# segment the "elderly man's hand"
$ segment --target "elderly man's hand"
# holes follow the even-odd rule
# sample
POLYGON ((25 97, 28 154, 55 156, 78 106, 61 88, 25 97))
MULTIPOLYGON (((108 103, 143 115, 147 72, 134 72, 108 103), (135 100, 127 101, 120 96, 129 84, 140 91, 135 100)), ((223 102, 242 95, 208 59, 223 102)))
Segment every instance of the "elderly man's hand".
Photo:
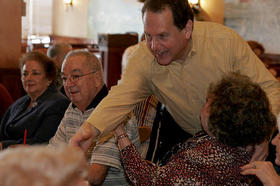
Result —
POLYGON ((80 148, 81 148, 85 153, 89 147, 93 144, 93 141, 100 133, 94 126, 87 122, 83 123, 79 130, 76 133, 70 140, 69 144, 80 148))

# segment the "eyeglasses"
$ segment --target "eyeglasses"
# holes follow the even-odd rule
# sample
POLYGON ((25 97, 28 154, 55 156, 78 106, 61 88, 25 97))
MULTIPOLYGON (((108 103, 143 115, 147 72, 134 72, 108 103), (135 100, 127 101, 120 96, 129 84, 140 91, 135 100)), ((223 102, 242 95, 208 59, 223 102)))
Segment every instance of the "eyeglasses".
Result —
MULTIPOLYGON (((97 72, 98 71, 92 71, 94 72, 90 72, 86 74, 80 75, 71 74, 69 80, 73 83, 77 83, 75 82, 79 81, 80 78, 86 76, 90 74, 93 74, 97 72)), ((66 82, 68 78, 67 76, 61 76, 62 81, 63 85, 67 83, 66 82)))

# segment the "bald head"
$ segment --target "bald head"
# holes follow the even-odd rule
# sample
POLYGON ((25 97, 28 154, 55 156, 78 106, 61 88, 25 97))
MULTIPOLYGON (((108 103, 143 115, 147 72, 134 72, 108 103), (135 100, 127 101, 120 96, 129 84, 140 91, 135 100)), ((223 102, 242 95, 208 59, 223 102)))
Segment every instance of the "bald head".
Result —
POLYGON ((80 57, 84 59, 85 60, 79 61, 75 61, 75 63, 80 63, 81 67, 82 65, 86 65, 86 68, 90 69, 90 71, 95 72, 100 72, 102 75, 102 83, 103 81, 103 72, 102 65, 98 58, 93 54, 85 50, 81 49, 79 50, 73 50, 71 51, 66 55, 64 60, 62 66, 64 66, 66 61, 70 58, 79 56, 80 57))
POLYGON ((102 66, 97 57, 93 54, 87 51, 83 50, 73 50, 67 54, 63 62, 61 71, 64 88, 66 94, 71 101, 83 112, 103 87, 104 86, 102 66))

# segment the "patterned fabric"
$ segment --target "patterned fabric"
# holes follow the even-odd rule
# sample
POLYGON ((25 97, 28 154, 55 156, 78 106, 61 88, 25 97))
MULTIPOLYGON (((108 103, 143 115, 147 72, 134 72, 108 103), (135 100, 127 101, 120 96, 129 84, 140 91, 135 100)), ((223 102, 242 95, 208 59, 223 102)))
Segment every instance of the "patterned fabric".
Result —
MULTIPOLYGON (((90 164, 96 163, 109 166, 108 172, 106 177, 102 185, 129 185, 128 181, 124 173, 120 160, 120 156, 119 151, 114 138, 110 138, 106 143, 97 142, 96 146, 92 146, 87 153, 87 157, 90 164)), ((96 106, 103 98, 107 94, 100 95, 100 91, 92 102, 90 108, 88 107, 86 111, 82 112, 75 106, 71 103, 66 111, 64 116, 54 137, 48 142, 52 145, 63 144, 68 143, 72 136, 75 134, 82 124, 88 117, 94 109, 92 106, 96 106)), ((126 125, 127 134, 132 142, 138 147, 140 142, 139 141, 139 137, 137 128, 136 119, 135 118, 131 118, 126 125)))
POLYGON ((251 159, 253 152, 247 152, 245 148, 237 147, 231 147, 221 143, 203 132, 201 132, 181 145, 179 151, 171 157, 169 161, 165 166, 159 167, 145 161, 141 159, 138 153, 133 145, 128 146, 121 151, 121 157, 126 173, 132 182, 137 185, 249 185, 252 177, 246 176, 242 176, 240 173, 240 166, 247 164, 251 159))
MULTIPOLYGON (((153 127, 154 122, 157 112, 157 106, 159 102, 157 98, 154 96, 150 96, 141 102, 136 105, 132 112, 133 112, 135 116, 137 121, 138 127, 142 127, 142 126, 150 128, 151 132, 153 127)), ((148 138, 148 139, 141 143, 140 147, 139 148, 139 152, 141 152, 141 157, 145 158, 147 154, 149 147, 150 142, 150 138, 148 138)))
MULTIPOLYGON (((115 139, 116 138, 112 137, 106 143, 98 142, 97 142, 96 146, 93 151, 90 163, 98 163, 100 164, 109 166, 108 173, 103 184, 101 185, 106 185, 110 186, 114 185, 129 185, 129 183, 122 166, 121 163, 120 157, 120 153, 117 146, 116 145, 115 139)), ((132 142, 138 149, 139 151, 139 146, 140 144, 136 121, 135 117, 133 117, 127 122, 126 126, 126 130, 129 137, 129 138, 132 142)), ((109 135, 112 136, 114 135, 109 135)))
MULTIPOLYGON (((84 112, 80 111, 77 107, 73 107, 73 105, 71 102, 64 115, 63 119, 62 119, 58 128, 55 135, 53 136, 49 142, 49 144, 53 145, 62 144, 68 144, 68 143, 71 138, 78 130, 82 124, 88 117, 93 110, 93 108, 89 109, 84 112)), ((90 158, 91 156, 91 152, 87 152, 87 158, 90 158)))

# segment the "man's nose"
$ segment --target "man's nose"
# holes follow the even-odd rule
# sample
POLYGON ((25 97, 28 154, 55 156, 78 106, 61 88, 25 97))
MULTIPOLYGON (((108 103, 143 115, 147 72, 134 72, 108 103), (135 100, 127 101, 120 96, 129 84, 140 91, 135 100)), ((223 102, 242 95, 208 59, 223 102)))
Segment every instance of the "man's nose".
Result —
POLYGON ((66 87, 70 87, 73 83, 70 77, 69 77, 65 80, 64 81, 64 86, 66 87))
POLYGON ((151 47, 152 51, 156 51, 158 47, 158 41, 156 39, 152 39, 151 43, 151 47))

